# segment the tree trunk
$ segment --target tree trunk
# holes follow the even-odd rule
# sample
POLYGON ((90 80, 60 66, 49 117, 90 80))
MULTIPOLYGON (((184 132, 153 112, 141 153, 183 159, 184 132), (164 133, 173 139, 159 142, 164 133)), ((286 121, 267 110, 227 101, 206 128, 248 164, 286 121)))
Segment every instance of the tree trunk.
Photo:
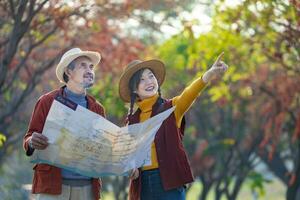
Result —
POLYGON ((202 183, 203 187, 200 195, 199 200, 206 200, 211 187, 211 183, 208 183, 204 181, 202 181, 202 183))
MULTIPOLYGON (((295 166, 295 182, 291 185, 289 185, 287 191, 286 196, 286 200, 298 200, 300 197, 300 179, 300 163, 298 158, 296 165, 295 166)), ((300 142, 298 142, 298 152, 300 152, 300 142)))
POLYGON ((232 192, 230 196, 229 198, 228 196, 228 199, 233 200, 237 199, 238 194, 244 181, 246 176, 242 176, 244 177, 238 177, 236 181, 232 192))

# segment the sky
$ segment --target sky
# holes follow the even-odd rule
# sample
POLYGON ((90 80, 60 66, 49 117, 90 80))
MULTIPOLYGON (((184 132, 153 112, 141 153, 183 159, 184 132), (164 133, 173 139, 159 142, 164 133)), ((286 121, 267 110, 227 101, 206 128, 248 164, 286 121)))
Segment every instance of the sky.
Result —
MULTIPOLYGON (((211 5, 209 8, 206 6, 201 4, 197 4, 199 5, 196 5, 192 11, 193 12, 188 12, 186 11, 181 13, 181 16, 178 18, 187 21, 193 21, 197 22, 194 24, 192 28, 195 35, 196 36, 198 36, 203 33, 210 31, 211 27, 211 16, 213 11, 213 7, 211 5)), ((225 0, 221 9, 225 9, 227 7, 233 7, 241 3, 243 1, 241 0, 225 0)), ((170 31, 168 27, 162 27, 162 30, 167 33, 174 32, 176 35, 175 31, 170 31)), ((178 32, 177 33, 182 30, 183 26, 180 24, 176 27, 178 32)), ((216 1, 217 4, 221 2, 217 1, 216 1)))
MULTIPOLYGON (((192 24, 192 29, 196 37, 200 36, 199 35, 210 31, 211 29, 212 16, 214 11, 213 9, 213 5, 209 6, 204 5, 199 3, 200 4, 196 4, 191 12, 186 11, 180 12, 179 16, 168 23, 164 23, 163 18, 163 14, 157 14, 153 15, 153 21, 163 24, 160 29, 163 34, 158 36, 162 41, 167 39, 179 33, 183 30, 183 22, 187 22, 192 24)), ((129 31, 131 35, 137 36, 140 35, 142 37, 148 34, 155 34, 153 33, 142 32, 139 28, 140 24, 137 19, 131 18, 125 22, 121 25, 121 29, 124 30, 127 35, 129 31)), ((243 1, 241 0, 224 0, 221 9, 225 9, 228 7, 233 7, 237 5, 243 1)), ((216 0, 217 5, 221 0, 216 0)), ((135 11, 138 16, 139 11, 135 11)), ((149 15, 151 15, 151 11, 149 11, 149 15)))

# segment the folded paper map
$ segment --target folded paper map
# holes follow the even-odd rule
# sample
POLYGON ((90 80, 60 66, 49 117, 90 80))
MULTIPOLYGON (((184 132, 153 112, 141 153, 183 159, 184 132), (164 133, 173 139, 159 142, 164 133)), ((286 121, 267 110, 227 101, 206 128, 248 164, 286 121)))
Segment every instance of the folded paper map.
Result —
POLYGON ((151 144, 153 141, 156 133, 164 120, 174 111, 174 107, 171 108, 141 123, 122 127, 119 127, 106 119, 95 113, 64 98, 59 96, 53 102, 47 117, 42 134, 48 137, 49 146, 44 150, 35 150, 31 162, 36 163, 45 163, 70 170, 91 177, 98 177, 110 175, 127 175, 128 170, 151 164, 151 144))

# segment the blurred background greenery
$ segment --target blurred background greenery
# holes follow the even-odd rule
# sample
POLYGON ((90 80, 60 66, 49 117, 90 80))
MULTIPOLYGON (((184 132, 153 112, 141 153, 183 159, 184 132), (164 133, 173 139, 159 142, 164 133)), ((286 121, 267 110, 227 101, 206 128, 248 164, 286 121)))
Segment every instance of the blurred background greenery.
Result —
MULTIPOLYGON (((99 51, 103 57, 96 72, 97 80, 96 84, 89 92, 105 106, 108 119, 121 126, 127 112, 127 106, 122 103, 118 95, 118 78, 126 64, 135 58, 143 59, 158 58, 165 62, 167 69, 167 77, 162 89, 163 97, 170 98, 177 95, 195 78, 200 76, 209 67, 220 52, 225 51, 224 60, 230 67, 222 81, 211 83, 194 104, 186 116, 188 122, 184 141, 196 181, 188 187, 187 200, 284 200, 299 200, 300 174, 300 57, 300 2, 296 0, 170 0, 163 1, 129 0, 60 0, 2 0, 0 4, 0 195, 2 199, 31 199, 29 193, 32 176, 32 167, 22 148, 22 138, 26 131, 33 107, 39 96, 60 86, 55 74, 55 67, 64 51, 72 47, 78 46, 83 49, 99 51)), ((127 198, 128 182, 127 177, 105 177, 103 200, 122 200, 127 198)))

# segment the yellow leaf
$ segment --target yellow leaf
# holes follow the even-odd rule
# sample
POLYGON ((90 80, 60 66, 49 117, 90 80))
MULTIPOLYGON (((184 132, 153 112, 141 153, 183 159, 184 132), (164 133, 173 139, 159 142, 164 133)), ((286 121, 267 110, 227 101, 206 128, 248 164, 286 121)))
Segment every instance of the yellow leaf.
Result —
POLYGON ((3 145, 6 140, 6 136, 4 134, 0 133, 0 147, 3 146, 3 145))

